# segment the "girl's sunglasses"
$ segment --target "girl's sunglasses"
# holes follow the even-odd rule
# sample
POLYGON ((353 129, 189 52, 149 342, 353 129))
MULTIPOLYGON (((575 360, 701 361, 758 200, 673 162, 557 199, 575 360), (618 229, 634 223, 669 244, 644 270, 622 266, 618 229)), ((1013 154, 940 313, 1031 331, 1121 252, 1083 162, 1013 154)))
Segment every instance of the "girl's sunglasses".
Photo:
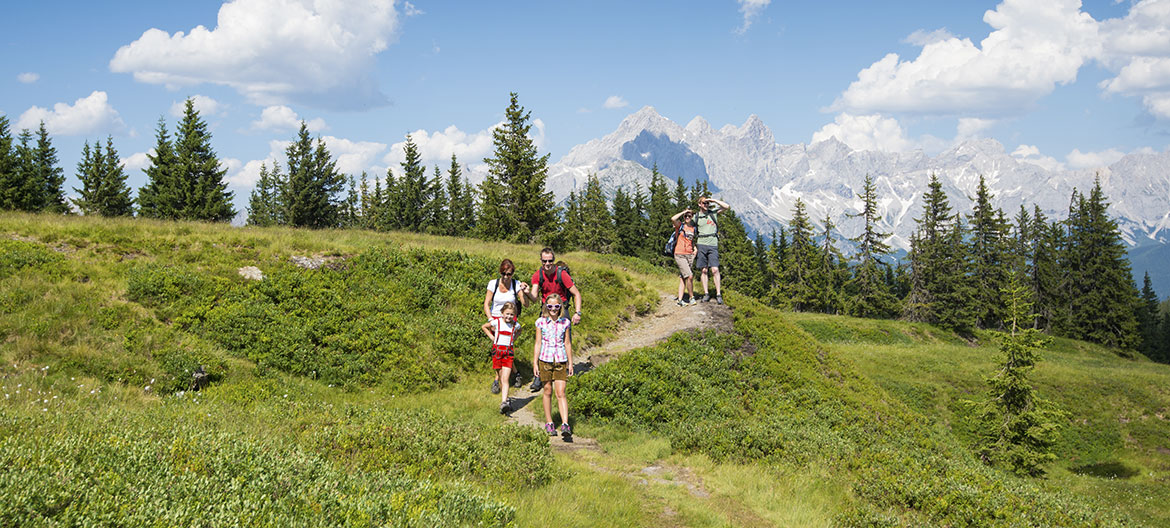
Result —
POLYGON ((558 310, 562 307, 561 306, 560 304, 546 304, 546 308, 550 310, 558 310))

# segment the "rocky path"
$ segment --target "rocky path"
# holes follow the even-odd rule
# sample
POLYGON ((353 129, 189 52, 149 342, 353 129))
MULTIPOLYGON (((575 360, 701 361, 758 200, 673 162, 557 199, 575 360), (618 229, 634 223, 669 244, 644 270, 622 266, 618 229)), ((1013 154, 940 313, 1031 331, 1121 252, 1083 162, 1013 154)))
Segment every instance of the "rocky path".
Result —
MULTIPOLYGON (((653 345, 668 338, 675 332, 705 329, 731 330, 731 313, 728 307, 711 302, 684 307, 677 306, 672 295, 661 295, 658 309, 651 315, 635 319, 622 329, 617 338, 601 346, 582 351, 580 355, 586 359, 574 365, 575 374, 579 375, 616 357, 629 350, 653 345)), ((518 425, 540 428, 544 425, 541 393, 531 393, 526 386, 514 390, 512 398, 515 409, 508 419, 518 425)), ((556 451, 600 450, 600 446, 595 439, 575 434, 569 443, 560 436, 550 437, 550 444, 556 451)))

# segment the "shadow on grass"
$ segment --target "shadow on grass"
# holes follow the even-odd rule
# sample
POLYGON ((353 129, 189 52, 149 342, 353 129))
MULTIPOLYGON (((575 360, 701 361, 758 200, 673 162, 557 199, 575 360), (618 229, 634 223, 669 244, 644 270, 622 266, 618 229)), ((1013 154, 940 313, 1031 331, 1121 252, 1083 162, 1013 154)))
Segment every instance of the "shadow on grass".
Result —
POLYGON ((1108 461, 1082 465, 1076 467, 1070 468, 1072 472, 1081 475, 1086 475, 1101 478, 1114 478, 1127 479, 1138 475, 1139 470, 1135 468, 1127 466, 1119 461, 1108 461))

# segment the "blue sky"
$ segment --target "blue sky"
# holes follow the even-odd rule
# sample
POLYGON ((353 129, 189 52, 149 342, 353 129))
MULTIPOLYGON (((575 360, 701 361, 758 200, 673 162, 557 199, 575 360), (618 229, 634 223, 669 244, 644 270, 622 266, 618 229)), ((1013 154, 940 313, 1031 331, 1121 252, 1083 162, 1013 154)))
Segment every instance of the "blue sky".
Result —
POLYGON ((81 145, 112 135, 135 189, 145 182, 141 171, 160 116, 173 132, 182 100, 193 96, 209 125, 241 211, 263 160, 279 160, 302 118, 326 141, 344 171, 379 176, 398 167, 404 135, 412 134, 428 163, 446 165, 453 152, 473 170, 490 151, 490 129, 499 122, 513 90, 538 123, 533 134, 554 162, 576 145, 612 132, 625 116, 648 104, 681 125, 700 115, 717 127, 759 115, 781 143, 808 143, 835 136, 856 149, 939 152, 967 138, 994 137, 1018 157, 1052 168, 1093 168, 1137 150, 1166 150, 1170 137, 1170 1, 1029 1, 773 2, 769 0, 641 2, 481 2, 290 0, 95 3, 50 1, 7 4, 0 26, 0 110, 17 130, 45 119, 72 187, 81 145))

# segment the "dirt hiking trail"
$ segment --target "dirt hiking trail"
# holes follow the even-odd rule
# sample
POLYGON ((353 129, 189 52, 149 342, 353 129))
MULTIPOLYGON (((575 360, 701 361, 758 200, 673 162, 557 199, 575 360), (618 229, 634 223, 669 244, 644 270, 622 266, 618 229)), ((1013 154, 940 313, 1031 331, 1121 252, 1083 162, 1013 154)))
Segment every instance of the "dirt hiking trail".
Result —
MULTIPOLYGON (((603 364, 629 350, 653 345, 668 338, 676 332, 711 329, 728 332, 732 328, 731 309, 725 305, 720 305, 713 301, 690 306, 677 306, 674 296, 662 294, 656 311, 651 315, 635 318, 625 325, 614 340, 597 347, 582 350, 578 356, 586 359, 574 364, 575 376, 584 375, 593 368, 603 364)), ((514 410, 508 418, 513 423, 542 429, 544 424, 541 392, 531 393, 526 386, 515 390, 512 398, 514 410)), ((600 446, 594 439, 574 434, 570 442, 566 442, 560 435, 550 437, 550 444, 555 451, 600 450, 600 446)), ((572 416, 572 400, 570 392, 570 416, 572 416)), ((555 395, 552 401, 556 405, 555 395)))

